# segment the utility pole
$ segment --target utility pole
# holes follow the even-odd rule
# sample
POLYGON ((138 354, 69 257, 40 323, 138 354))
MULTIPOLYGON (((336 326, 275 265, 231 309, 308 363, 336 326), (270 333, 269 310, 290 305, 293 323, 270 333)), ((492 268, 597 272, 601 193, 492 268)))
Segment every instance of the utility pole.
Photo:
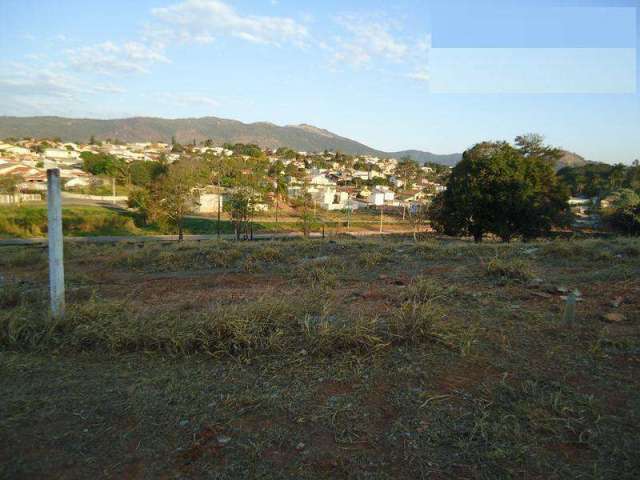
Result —
POLYGON ((63 240, 60 183, 60 173, 59 169, 47 169, 48 231, 49 282, 51 314, 53 318, 57 320, 64 317, 65 303, 64 269, 63 258, 63 240))
POLYGON ((350 196, 348 200, 347 217, 347 233, 351 232, 350 231, 351 213, 351 200, 350 196))
POLYGON ((278 220, 278 210, 279 206, 278 189, 278 184, 277 180, 273 182, 274 191, 275 195, 275 222, 277 226, 278 220))
POLYGON ((383 232, 383 218, 384 204, 381 205, 380 214, 380 234, 384 233, 383 232))
POLYGON ((112 177, 112 204, 115 204, 116 202, 116 192, 115 177, 112 177))

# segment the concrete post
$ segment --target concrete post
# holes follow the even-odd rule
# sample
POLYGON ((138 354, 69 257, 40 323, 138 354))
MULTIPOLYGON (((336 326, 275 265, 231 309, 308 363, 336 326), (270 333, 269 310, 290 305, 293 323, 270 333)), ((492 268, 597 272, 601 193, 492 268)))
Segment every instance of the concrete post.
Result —
POLYGON ((563 315, 563 323, 567 326, 571 327, 574 325, 577 296, 574 292, 568 294, 566 301, 565 308, 563 315))
POLYGON ((60 177, 59 169, 47 169, 47 176, 48 206, 48 246, 49 268, 50 298, 51 312, 53 319, 59 319, 64 316, 65 304, 64 268, 63 259, 63 240, 62 223, 61 200, 60 177))

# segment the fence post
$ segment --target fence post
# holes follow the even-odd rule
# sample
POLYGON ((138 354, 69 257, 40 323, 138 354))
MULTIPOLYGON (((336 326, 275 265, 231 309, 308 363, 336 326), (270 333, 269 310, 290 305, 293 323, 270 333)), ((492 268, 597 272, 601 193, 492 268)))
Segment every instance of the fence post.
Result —
POLYGON ((62 221, 61 202, 60 173, 59 169, 47 169, 48 230, 49 283, 51 312, 53 319, 59 319, 64 316, 65 304, 64 269, 63 258, 63 242, 62 221))

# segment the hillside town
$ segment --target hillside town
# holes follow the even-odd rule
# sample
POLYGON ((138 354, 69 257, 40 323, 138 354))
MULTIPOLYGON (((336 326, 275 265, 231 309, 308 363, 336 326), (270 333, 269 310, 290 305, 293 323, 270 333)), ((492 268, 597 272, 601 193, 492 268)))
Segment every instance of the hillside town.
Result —
MULTIPOLYGON (((253 145, 240 144, 217 146, 211 140, 198 144, 181 145, 174 141, 170 143, 98 141, 92 138, 89 143, 63 142, 58 140, 10 139, 0 142, 0 179, 4 179, 0 200, 3 204, 18 203, 42 200, 46 190, 46 169, 59 168, 66 196, 114 199, 122 203, 137 183, 130 173, 143 163, 147 165, 164 165, 206 159, 227 159, 237 167, 240 175, 258 175, 262 172, 261 184, 268 187, 255 190, 253 206, 256 211, 265 211, 273 208, 274 198, 271 186, 278 184, 281 195, 292 202, 305 196, 311 200, 315 208, 329 211, 374 208, 398 209, 407 212, 428 204, 436 194, 445 190, 444 183, 451 168, 435 164, 420 165, 409 158, 381 158, 366 155, 354 156, 333 151, 315 152, 294 151, 288 148, 263 149, 253 145), (121 167, 114 170, 95 168, 95 159, 120 162, 121 167)), ((195 186, 197 201, 194 206, 195 213, 216 214, 234 190, 234 185, 201 183, 195 186)))

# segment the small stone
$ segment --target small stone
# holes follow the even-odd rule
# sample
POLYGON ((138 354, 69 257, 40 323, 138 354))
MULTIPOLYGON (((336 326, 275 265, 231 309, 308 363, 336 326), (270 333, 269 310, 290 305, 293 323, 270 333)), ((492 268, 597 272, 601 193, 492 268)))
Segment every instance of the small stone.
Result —
POLYGON ((624 302, 624 298, 621 296, 617 296, 619 297, 615 297, 610 303, 612 307, 617 308, 624 302))
POLYGON ((611 323, 617 323, 622 322, 626 320, 626 318, 623 314, 612 312, 603 315, 603 320, 604 320, 611 323))
POLYGON ((537 296, 543 298, 550 298, 554 297, 550 294, 543 291, 534 291, 530 293, 535 296, 537 296))
MULTIPOLYGON (((578 302, 582 302, 583 300, 583 298, 579 296, 574 295, 575 301, 578 302)), ((568 295, 562 295, 561 297, 560 295, 560 299, 564 301, 567 301, 568 297, 568 295)))
POLYGON ((296 450, 300 451, 304 449, 305 448, 305 444, 303 442, 299 442, 296 446, 296 450))
POLYGON ((308 355, 308 351, 307 353, 306 349, 302 349, 299 353, 304 356, 308 355))
POLYGON ((544 283, 544 281, 543 279, 539 277, 534 277, 536 278, 531 279, 529 283, 532 286, 538 286, 544 283))
POLYGON ((224 445, 230 442, 231 441, 231 437, 223 435, 219 435, 217 438, 218 443, 222 445, 224 445))
POLYGON ((564 286, 558 286, 556 289, 557 292, 565 294, 568 293, 568 288, 564 286))

